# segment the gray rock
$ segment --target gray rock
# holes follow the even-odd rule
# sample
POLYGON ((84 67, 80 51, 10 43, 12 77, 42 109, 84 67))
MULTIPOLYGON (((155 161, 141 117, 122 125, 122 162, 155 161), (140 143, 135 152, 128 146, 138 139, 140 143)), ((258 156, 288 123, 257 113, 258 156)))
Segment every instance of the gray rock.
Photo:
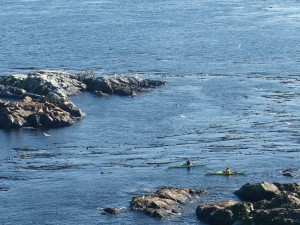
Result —
POLYGON ((42 126, 51 128, 68 126, 72 125, 76 121, 84 116, 80 109, 77 108, 73 103, 69 102, 64 102, 61 109, 58 105, 52 103, 34 100, 29 97, 26 97, 23 102, 18 102, 4 103, 0 104, 0 128, 18 128, 26 126, 34 127, 38 127, 42 126))
POLYGON ((77 80, 83 83, 88 86, 97 78, 95 77, 93 72, 91 71, 82 71, 78 73, 76 77, 77 80))
POLYGON ((67 102, 66 98, 60 96, 53 92, 49 92, 45 97, 45 100, 52 103, 57 104, 59 105, 64 103, 66 100, 67 102))
POLYGON ((104 97, 105 95, 105 97, 109 95, 105 93, 104 93, 101 91, 94 91, 95 94, 99 97, 104 97))
POLYGON ((6 128, 4 129, 12 128, 14 123, 14 117, 10 114, 3 111, 5 110, 1 111, 0 112, 0 128, 6 128))
POLYGON ((159 81, 142 80, 139 76, 113 76, 111 77, 98 77, 92 80, 93 79, 88 79, 89 82, 87 86, 87 90, 95 93, 99 96, 102 96, 106 94, 110 95, 113 94, 124 96, 133 96, 140 92, 144 89, 147 88, 151 88, 164 85, 166 83, 159 81))
POLYGON ((120 208, 103 208, 103 211, 108 214, 118 214, 124 209, 120 208))
POLYGON ((24 100, 21 102, 15 102, 9 103, 0 101, 0 128, 8 129, 9 128, 17 128, 29 126, 36 127, 42 126, 47 127, 61 127, 73 125, 79 119, 83 118, 86 115, 67 98, 84 90, 88 90, 100 96, 105 96, 109 94, 128 95, 133 96, 145 88, 159 86, 165 83, 158 81, 144 80, 137 76, 123 76, 101 77, 96 77, 91 73, 87 71, 81 73, 76 76, 64 71, 34 71, 26 75, 20 74, 0 77, 0 97, 6 97, 20 99, 24 100))
POLYGON ((20 128, 24 126, 26 123, 27 125, 27 122, 24 118, 20 116, 16 116, 14 119, 14 121, 12 125, 12 128, 20 128))
POLYGON ((22 89, 15 87, 9 86, 5 86, 0 84, 0 97, 7 98, 22 98, 22 96, 26 94, 26 91, 22 89))
POLYGON ((284 176, 291 177, 295 178, 293 177, 300 177, 300 169, 298 168, 287 168, 289 169, 285 169, 281 171, 281 174, 284 176))
POLYGON ((54 117, 53 120, 53 127, 57 128, 62 127, 70 126, 74 124, 75 122, 73 118, 72 119, 70 115, 56 115, 55 119, 54 117))
POLYGON ((274 185, 276 185, 280 191, 286 191, 296 193, 300 198, 300 183, 296 183, 297 182, 293 183, 274 183, 274 185))
POLYGON ((28 122, 30 126, 35 127, 39 127, 41 123, 40 122, 40 115, 36 113, 33 113, 27 117, 27 122, 28 122))
POLYGON ((300 209, 300 200, 299 198, 294 196, 290 194, 283 194, 278 196, 277 196, 271 199, 267 206, 267 208, 280 208, 284 207, 285 208, 292 207, 296 207, 300 209))
POLYGON ((86 85, 78 80, 75 76, 63 71, 35 71, 25 75, 12 75, 0 78, 0 84, 6 88, 3 94, 0 86, 0 95, 2 92, 2 97, 7 97, 3 95, 23 97, 26 93, 30 93, 39 95, 44 96, 51 92, 55 93, 60 96, 67 97, 76 94, 82 90, 86 89, 86 85))
POLYGON ((198 218, 210 224, 215 225, 221 224, 228 225, 300 225, 300 200, 297 193, 299 190, 299 183, 280 184, 278 183, 271 184, 266 182, 254 184, 247 184, 242 187, 243 199, 249 199, 253 202, 253 194, 255 193, 259 195, 256 199, 263 199, 252 203, 247 202, 239 203, 232 201, 226 201, 202 204, 198 206, 196 211, 198 218), (271 198, 269 199, 271 193, 273 193, 271 198))
POLYGON ((283 177, 284 176, 290 177, 294 177, 296 176, 292 174, 294 173, 288 172, 282 172, 283 177))
POLYGON ((163 188, 156 191, 155 194, 139 196, 132 198, 131 205, 132 209, 136 211, 144 211, 148 215, 150 215, 155 218, 160 219, 174 215, 179 212, 182 204, 189 202, 196 196, 206 193, 206 191, 193 189, 168 187, 170 188, 163 188))
POLYGON ((216 202, 212 203, 202 204, 197 207, 196 213, 199 219, 200 219, 210 224, 220 224, 229 225, 235 222, 233 218, 233 214, 229 208, 237 204, 237 202, 229 200, 227 201, 216 202))
POLYGON ((266 182, 261 182, 263 183, 258 183, 252 184, 248 183, 243 186, 237 191, 234 193, 242 199, 250 201, 257 201, 265 199, 265 200, 269 200, 276 196, 276 195, 280 193, 276 185, 266 182))
POLYGON ((85 115, 85 113, 84 113, 71 102, 65 102, 59 105, 61 109, 69 113, 70 113, 71 116, 78 118, 83 118, 85 115))
POLYGON ((29 91, 31 92, 44 95, 48 94, 49 92, 53 92, 61 96, 66 97, 74 95, 80 92, 81 91, 86 89, 86 85, 78 80, 75 76, 67 72, 63 71, 34 71, 28 75, 28 84, 33 88, 31 88, 27 87, 31 90, 39 90, 35 88, 40 87, 44 87, 39 91, 29 91), (34 82, 36 83, 34 85, 30 85, 30 84, 34 82))
POLYGON ((52 117, 48 114, 41 114, 40 117, 40 124, 44 126, 44 127, 48 127, 49 128, 54 127, 54 121, 52 117))

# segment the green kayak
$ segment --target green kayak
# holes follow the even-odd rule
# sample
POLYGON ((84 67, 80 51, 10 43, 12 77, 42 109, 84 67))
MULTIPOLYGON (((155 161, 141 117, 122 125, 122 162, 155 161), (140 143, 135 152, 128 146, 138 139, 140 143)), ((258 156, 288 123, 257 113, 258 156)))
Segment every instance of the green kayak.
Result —
POLYGON ((245 171, 239 171, 235 172, 227 173, 224 171, 207 171, 206 174, 209 175, 245 175, 245 171))
POLYGON ((168 168, 189 168, 193 167, 204 166, 204 164, 195 163, 191 163, 190 165, 185 164, 187 163, 183 163, 181 164, 170 164, 169 163, 168 168))

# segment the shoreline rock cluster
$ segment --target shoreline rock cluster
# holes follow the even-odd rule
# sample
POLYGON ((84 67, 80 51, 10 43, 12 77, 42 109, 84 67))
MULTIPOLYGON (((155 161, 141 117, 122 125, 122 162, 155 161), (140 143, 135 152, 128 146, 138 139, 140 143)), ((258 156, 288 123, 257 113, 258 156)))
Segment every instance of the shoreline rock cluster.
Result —
POLYGON ((285 184, 262 182, 253 184, 247 183, 234 193, 243 200, 246 200, 242 204, 235 201, 229 200, 218 202, 208 203, 202 204, 197 207, 196 213, 199 219, 209 224, 214 225, 222 224, 227 225, 300 225, 300 183, 287 183, 285 184))
POLYGON ((167 188, 162 188, 158 190, 153 194, 145 195, 141 196, 133 197, 131 203, 131 208, 135 211, 142 211, 151 216, 157 219, 163 219, 164 217, 168 217, 174 215, 179 214, 181 206, 191 201, 195 197, 208 193, 204 190, 185 188, 165 187, 167 188))
MULTIPOLYGON (((300 183, 275 183, 262 182, 253 184, 249 183, 244 185, 238 190, 233 192, 243 201, 239 202, 231 200, 226 200, 218 202, 204 203, 197 206, 196 213, 197 217, 202 221, 208 224, 215 225, 300 225, 300 183)), ((183 206, 195 200, 200 196, 209 193, 205 190, 186 188, 166 187, 158 189, 155 193, 151 194, 133 197, 130 205, 132 211, 140 211, 156 219, 162 219, 177 215, 180 215, 183 206)), ((122 208, 102 208, 103 212, 110 214, 118 214, 125 210, 122 208)))
POLYGON ((0 100, 0 128, 5 129, 27 127, 45 127, 49 128, 69 126, 73 124, 78 120, 85 117, 85 113, 69 100, 68 97, 84 91, 92 92, 98 96, 105 96, 114 94, 124 96, 134 96, 141 92, 147 88, 152 88, 164 85, 165 83, 161 81, 143 79, 137 76, 124 76, 96 77, 90 73, 82 73, 75 75, 62 71, 34 71, 27 75, 21 74, 12 75, 0 77, 0 98, 4 98, 15 99, 12 101, 4 101, 0 100))

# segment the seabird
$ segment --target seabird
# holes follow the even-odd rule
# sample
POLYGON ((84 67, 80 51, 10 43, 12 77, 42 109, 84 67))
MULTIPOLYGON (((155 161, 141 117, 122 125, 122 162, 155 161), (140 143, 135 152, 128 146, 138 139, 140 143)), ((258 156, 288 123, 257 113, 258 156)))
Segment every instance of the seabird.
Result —
POLYGON ((46 136, 51 136, 51 135, 44 132, 42 133, 46 136))

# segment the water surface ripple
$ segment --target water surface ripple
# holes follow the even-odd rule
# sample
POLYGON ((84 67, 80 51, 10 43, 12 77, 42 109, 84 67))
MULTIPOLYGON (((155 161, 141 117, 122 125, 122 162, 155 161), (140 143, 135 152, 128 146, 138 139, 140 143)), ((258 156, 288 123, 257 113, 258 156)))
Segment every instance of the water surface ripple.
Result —
POLYGON ((87 0, 77 1, 16 0, 10 1, 0 0, 1 47, 0 60, 0 74, 26 73, 34 69, 66 69, 71 71, 94 70, 97 76, 119 74, 138 74, 146 78, 158 79, 168 82, 165 87, 150 90, 136 97, 122 97, 112 96, 102 99, 85 92, 71 98, 88 116, 73 126, 55 130, 27 129, 0 131, 0 223, 7 225, 42 224, 202 224, 195 216, 196 205, 200 202, 234 199, 233 191, 245 183, 262 181, 299 182, 300 142, 299 136, 300 56, 300 10, 299 1, 293 0, 283 2, 278 0, 256 1, 195 1, 162 0, 154 1, 87 0), (154 220, 143 214, 128 210, 116 216, 103 215, 99 208, 106 207, 128 207, 132 196, 151 193, 161 186, 171 186, 209 189, 209 194, 200 198, 198 202, 184 207, 182 216, 160 221, 154 220), (221 170, 227 167, 248 171, 246 176, 223 177, 205 175, 206 170, 221 170), (183 162, 187 157, 193 162, 205 163, 204 167, 185 169, 168 169, 166 163, 183 162), (283 176, 282 171, 290 168, 296 173, 294 178, 283 176), (43 132, 52 135, 46 137, 43 132))

